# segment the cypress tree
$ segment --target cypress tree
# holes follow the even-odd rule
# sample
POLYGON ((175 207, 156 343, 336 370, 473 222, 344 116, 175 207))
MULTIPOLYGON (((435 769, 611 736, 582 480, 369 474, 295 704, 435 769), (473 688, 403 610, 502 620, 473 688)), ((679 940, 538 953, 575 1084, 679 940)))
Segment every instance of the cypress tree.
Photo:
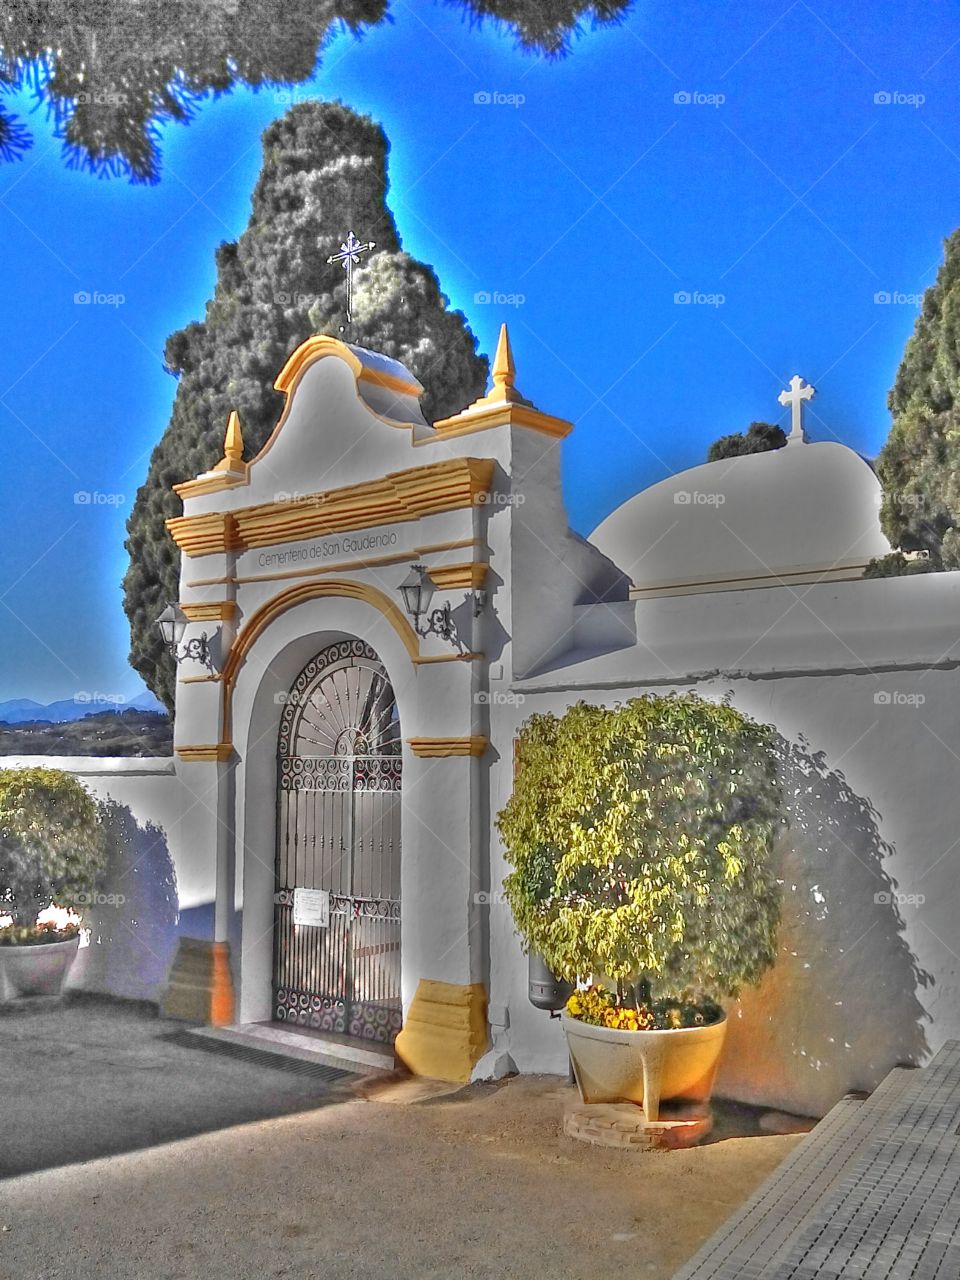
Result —
POLYGON ((236 243, 223 243, 217 251, 218 279, 204 318, 169 336, 164 361, 179 382, 170 421, 151 458, 146 481, 138 492, 127 526, 130 563, 124 581, 124 606, 131 629, 130 661, 149 687, 172 709, 175 683, 174 665, 161 643, 154 621, 165 605, 179 595, 179 554, 163 521, 182 511, 171 485, 206 471, 220 458, 229 410, 239 411, 248 459, 262 446, 279 415, 283 399, 272 389, 275 377, 292 351, 314 332, 339 335, 344 313, 344 271, 325 262, 351 228, 377 246, 355 278, 355 340, 404 362, 427 388, 421 404, 428 421, 452 414, 483 393, 489 369, 461 312, 449 310, 433 270, 404 253, 386 201, 388 142, 380 126, 340 104, 309 101, 296 106, 266 129, 263 138, 264 164, 254 192, 250 222, 236 243))
POLYGON ((883 489, 881 523, 892 545, 906 551, 928 550, 932 568, 960 569, 960 335, 960 229, 946 239, 944 260, 934 285, 926 291, 913 334, 908 341, 887 403, 893 416, 891 432, 876 462, 883 489))

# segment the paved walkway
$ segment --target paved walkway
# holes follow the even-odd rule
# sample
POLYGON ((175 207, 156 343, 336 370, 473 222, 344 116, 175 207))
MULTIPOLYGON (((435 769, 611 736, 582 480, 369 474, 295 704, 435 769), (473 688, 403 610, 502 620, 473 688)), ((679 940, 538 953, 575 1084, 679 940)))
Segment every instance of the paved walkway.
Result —
POLYGON ((342 1080, 332 1083, 184 1047, 165 1039, 168 1026, 138 1012, 79 1005, 0 1019, 1 1137, 7 1172, 30 1167, 38 1171, 0 1181, 1 1280, 66 1280, 80 1274, 107 1280, 233 1280, 239 1277, 333 1277, 342 1280, 667 1280, 798 1144, 798 1137, 723 1137, 756 1123, 755 1113, 719 1108, 718 1141, 697 1150, 639 1155, 602 1151, 562 1137, 560 1118, 573 1089, 557 1077, 525 1077, 432 1097, 420 1082, 342 1080))
POLYGON ((233 1125, 327 1106, 352 1077, 264 1069, 256 1063, 191 1050, 177 1043, 178 1024, 158 1019, 149 1007, 78 998, 67 1002, 34 1002, 36 1008, 0 1006, 0 1178, 138 1149, 233 1125))
POLYGON ((843 1099, 755 1194, 687 1264, 676 1280, 958 1280, 960 1263, 960 1042, 948 1042, 925 1069, 894 1069, 867 1100, 843 1099))

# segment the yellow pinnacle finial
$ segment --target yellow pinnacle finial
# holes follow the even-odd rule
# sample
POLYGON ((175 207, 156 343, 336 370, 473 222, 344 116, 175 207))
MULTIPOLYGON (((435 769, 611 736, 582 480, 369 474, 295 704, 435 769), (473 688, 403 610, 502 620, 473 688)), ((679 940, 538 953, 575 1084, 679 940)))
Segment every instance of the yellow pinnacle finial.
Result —
POLYGON ((515 366, 506 323, 502 323, 492 371, 494 386, 505 392, 513 391, 515 387, 515 366))
POLYGON ((516 370, 507 326, 504 322, 501 327, 492 369, 492 377, 493 385, 490 391, 477 403, 482 405, 500 403, 531 404, 517 391, 515 382, 516 370))
POLYGON ((224 448, 224 457, 232 462, 242 462, 243 448, 242 433, 238 414, 236 410, 232 410, 229 417, 225 435, 224 448))
POLYGON ((232 410, 229 416, 224 441, 224 455, 220 462, 212 469, 215 471, 239 472, 244 470, 243 453, 244 447, 239 417, 236 410, 232 410))

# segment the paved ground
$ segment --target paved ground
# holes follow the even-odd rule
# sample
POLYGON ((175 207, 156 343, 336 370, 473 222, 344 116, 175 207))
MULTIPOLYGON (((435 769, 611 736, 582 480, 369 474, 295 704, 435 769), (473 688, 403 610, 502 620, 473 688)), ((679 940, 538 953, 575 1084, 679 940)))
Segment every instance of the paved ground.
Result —
POLYGON ((35 1001, 36 1010, 0 1008, 0 1178, 146 1147, 229 1126, 328 1105, 332 1085, 318 1077, 279 1070, 183 1047, 168 1038, 182 1025, 158 1019, 149 1006, 77 999, 64 1003, 35 1001))
POLYGON ((796 1136, 725 1137, 730 1132, 756 1130, 755 1114, 721 1108, 718 1141, 696 1150, 663 1154, 606 1153, 562 1137, 559 1121, 571 1087, 556 1078, 527 1077, 430 1098, 419 1086, 348 1081, 329 1088, 316 1080, 181 1047, 161 1038, 170 1028, 138 1011, 83 1005, 0 1019, 0 1146, 7 1171, 31 1166, 39 1171, 0 1182, 0 1280, 58 1280, 80 1274, 104 1280, 233 1280, 237 1277, 335 1277, 339 1280, 593 1280, 622 1277, 665 1280, 793 1148, 796 1136))

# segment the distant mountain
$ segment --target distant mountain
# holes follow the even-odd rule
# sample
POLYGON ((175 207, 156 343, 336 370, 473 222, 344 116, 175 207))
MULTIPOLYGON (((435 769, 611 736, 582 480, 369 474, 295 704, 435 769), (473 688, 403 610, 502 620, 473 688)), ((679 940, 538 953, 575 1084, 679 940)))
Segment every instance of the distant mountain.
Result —
POLYGON ((13 724, 0 722, 0 756, 112 756, 167 757, 172 754, 172 723, 169 718, 154 711, 129 708, 121 712, 100 711, 69 722, 32 721, 13 724))
POLYGON ((45 705, 30 699, 16 699, 0 702, 0 723, 15 724, 38 722, 61 723, 74 721, 105 712, 123 712, 129 710, 166 715, 166 708, 151 692, 144 692, 127 701, 116 701, 113 695, 93 691, 80 693, 71 699, 61 700, 45 705))

